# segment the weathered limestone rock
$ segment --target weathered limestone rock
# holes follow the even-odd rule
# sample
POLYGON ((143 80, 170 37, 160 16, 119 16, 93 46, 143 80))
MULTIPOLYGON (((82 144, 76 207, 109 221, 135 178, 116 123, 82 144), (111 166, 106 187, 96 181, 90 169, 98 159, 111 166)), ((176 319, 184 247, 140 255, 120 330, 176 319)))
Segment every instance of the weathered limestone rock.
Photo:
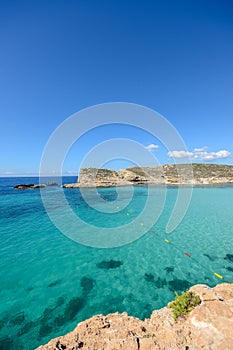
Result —
POLYGON ((233 184, 233 166, 213 164, 180 164, 176 165, 173 164, 167 165, 152 167, 128 167, 130 168, 120 170, 118 174, 116 171, 106 169, 88 168, 81 169, 78 183, 66 185, 62 186, 67 188, 78 187, 106 187, 119 186, 151 184, 162 185, 202 185, 233 184))
POLYGON ((122 186, 129 185, 131 184, 127 181, 121 178, 117 172, 113 170, 104 169, 92 168, 84 168, 80 170, 80 171, 78 179, 78 183, 63 185, 63 187, 68 188, 74 188, 83 187, 81 188, 90 187, 107 187, 122 186))
POLYGON ((101 315, 95 316, 83 322, 79 323, 75 329, 70 333, 64 336, 52 340, 47 344, 38 348, 38 350, 66 349, 101 350, 112 350, 116 349, 129 350, 206 350, 233 350, 233 285, 224 283, 219 285, 212 289, 205 285, 198 285, 194 286, 190 289, 200 296, 202 302, 188 315, 179 319, 175 323, 171 308, 166 307, 160 310, 155 310, 149 319, 142 321, 136 318, 129 316, 125 313, 120 314, 116 313, 105 316, 101 315))
POLYGON ((120 170, 119 173, 120 177, 135 184, 144 184, 148 183, 163 184, 165 184, 163 167, 142 167, 144 168, 136 167, 128 167, 130 168, 120 170))
POLYGON ((65 184, 61 187, 68 188, 79 188, 79 184, 80 185, 77 181, 77 183, 65 184))

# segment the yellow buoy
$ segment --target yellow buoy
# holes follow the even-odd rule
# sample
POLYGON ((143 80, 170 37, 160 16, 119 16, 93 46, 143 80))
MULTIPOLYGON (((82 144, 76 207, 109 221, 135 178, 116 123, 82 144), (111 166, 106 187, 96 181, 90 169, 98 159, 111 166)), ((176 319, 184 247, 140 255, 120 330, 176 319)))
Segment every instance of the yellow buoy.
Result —
POLYGON ((144 223, 139 224, 142 226, 144 226, 144 223))
POLYGON ((165 239, 164 241, 167 243, 169 243, 169 240, 165 239))
POLYGON ((214 273, 214 275, 220 279, 223 279, 223 276, 217 273, 214 273))

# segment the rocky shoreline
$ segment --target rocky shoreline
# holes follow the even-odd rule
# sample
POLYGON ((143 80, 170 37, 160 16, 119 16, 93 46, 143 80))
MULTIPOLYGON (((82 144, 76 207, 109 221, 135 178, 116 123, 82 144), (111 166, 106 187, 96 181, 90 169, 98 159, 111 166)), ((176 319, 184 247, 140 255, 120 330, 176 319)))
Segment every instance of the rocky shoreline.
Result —
MULTIPOLYGON (((79 173, 77 182, 63 185, 62 188, 82 188, 132 186, 139 186, 151 184, 157 186, 208 186, 229 185, 233 185, 233 166, 228 165, 208 164, 172 164, 153 167, 131 167, 124 169, 122 169, 117 172, 113 170, 96 168, 82 168, 79 173)), ((18 190, 33 189, 40 189, 49 186, 59 186, 55 183, 48 183, 46 184, 19 184, 13 187, 18 190)))
POLYGON ((14 186, 14 189, 20 190, 31 189, 38 189, 43 188, 49 186, 58 186, 57 183, 50 182, 52 183, 42 184, 19 184, 14 186))
POLYGON ((131 167, 120 170, 117 172, 113 170, 93 168, 85 168, 81 169, 78 178, 78 182, 71 184, 64 184, 63 188, 107 187, 137 185, 145 185, 150 184, 162 186, 163 185, 177 186, 178 185, 197 186, 220 185, 233 184, 233 166, 228 165, 208 164, 180 164, 176 165, 172 164, 173 165, 167 165, 152 167, 131 167))
POLYGON ((89 350, 183 350, 197 350, 201 349, 216 350, 229 350, 233 349, 233 284, 222 283, 213 288, 211 288, 206 285, 196 285, 190 288, 191 291, 199 295, 202 303, 187 315, 174 320, 171 308, 167 307, 153 312, 150 318, 143 321, 130 316, 126 313, 121 314, 117 313, 106 315, 98 315, 91 318, 78 324, 74 330, 66 335, 52 340, 47 344, 39 347, 37 350, 44 350, 61 349, 74 350, 78 349, 89 350))

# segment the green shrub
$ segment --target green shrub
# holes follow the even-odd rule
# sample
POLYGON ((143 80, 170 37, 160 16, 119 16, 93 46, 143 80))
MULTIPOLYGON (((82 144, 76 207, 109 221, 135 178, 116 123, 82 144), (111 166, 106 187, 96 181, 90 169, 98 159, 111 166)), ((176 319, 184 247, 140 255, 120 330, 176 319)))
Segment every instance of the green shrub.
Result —
POLYGON ((151 338, 152 336, 152 334, 148 333, 146 336, 146 338, 151 338))
POLYGON ((174 301, 169 304, 168 306, 173 309, 173 315, 176 321, 179 316, 183 316, 191 312, 195 307, 201 303, 200 297, 193 292, 187 291, 188 292, 183 292, 180 296, 176 291, 175 294, 176 296, 174 301))

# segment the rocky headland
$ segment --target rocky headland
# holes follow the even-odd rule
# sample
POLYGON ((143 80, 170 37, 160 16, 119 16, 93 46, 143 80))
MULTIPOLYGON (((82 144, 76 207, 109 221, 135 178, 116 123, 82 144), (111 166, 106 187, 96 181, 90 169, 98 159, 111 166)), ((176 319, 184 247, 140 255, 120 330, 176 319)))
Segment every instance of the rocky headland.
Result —
POLYGON ((117 313, 106 315, 98 315, 91 318, 78 324, 74 330, 66 335, 52 340, 47 344, 38 348, 37 350, 44 350, 61 349, 74 350, 78 349, 89 350, 183 350, 233 350, 233 285, 224 283, 211 288, 206 285, 195 285, 189 289, 200 297, 201 303, 192 310, 188 315, 180 317, 175 322, 172 309, 168 307, 154 311, 149 319, 141 320, 130 316, 126 313, 121 314, 117 313))
POLYGON ((80 170, 77 183, 62 185, 66 188, 91 187, 111 187, 116 186, 139 185, 153 184, 156 185, 192 185, 194 186, 228 184, 233 184, 233 166, 228 165, 208 164, 180 164, 176 165, 173 164, 167 165, 152 167, 131 167, 117 171, 112 170, 93 168, 84 168, 80 170))

